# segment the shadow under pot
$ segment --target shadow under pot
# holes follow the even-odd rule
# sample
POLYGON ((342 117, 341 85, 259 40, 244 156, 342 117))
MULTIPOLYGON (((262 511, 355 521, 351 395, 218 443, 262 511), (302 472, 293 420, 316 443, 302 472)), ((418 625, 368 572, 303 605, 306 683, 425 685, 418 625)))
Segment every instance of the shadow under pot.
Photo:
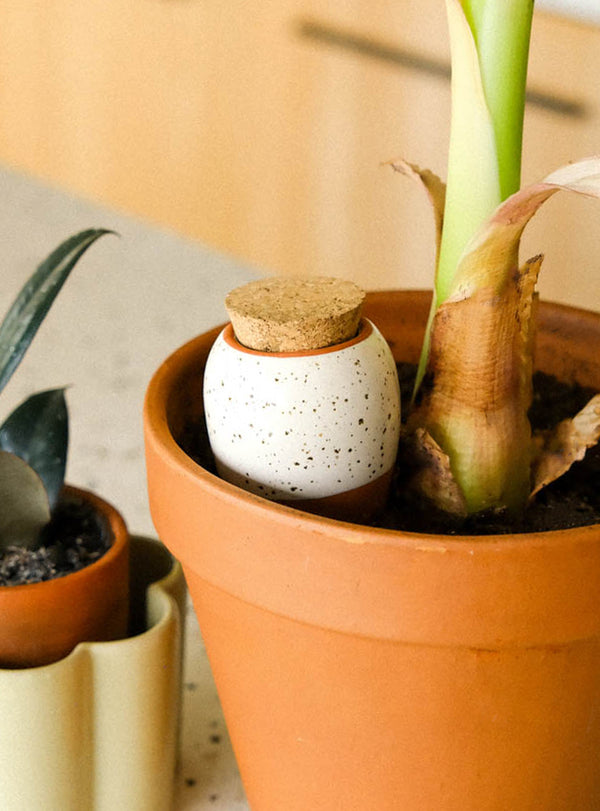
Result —
POLYGON ((395 363, 389 345, 371 321, 362 318, 356 337, 339 344, 314 350, 287 352, 268 352, 248 348, 239 342, 230 323, 215 340, 207 362, 204 380, 204 401, 208 434, 219 477, 257 495, 326 516, 354 522, 366 522, 385 504, 396 458, 400 423, 400 393, 395 363))

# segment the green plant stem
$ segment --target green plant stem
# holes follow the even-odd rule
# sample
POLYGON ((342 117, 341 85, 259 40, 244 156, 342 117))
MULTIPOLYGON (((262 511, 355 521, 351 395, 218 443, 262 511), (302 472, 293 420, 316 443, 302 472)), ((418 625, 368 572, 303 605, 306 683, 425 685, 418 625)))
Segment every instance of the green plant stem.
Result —
POLYGON ((452 108, 446 198, 442 234, 436 272, 435 290, 416 381, 415 393, 423 378, 427 367, 434 316, 439 306, 451 295, 460 259, 469 241, 499 204, 520 188, 522 141, 527 65, 534 0, 446 0, 452 55, 452 108))
POLYGON ((445 214, 436 283, 436 307, 450 296, 459 260, 468 242, 501 201, 519 189, 520 183, 525 90, 533 0, 459 0, 447 0, 452 52, 452 112, 445 214), (458 19, 462 12, 466 18, 468 28, 458 19))
POLYGON ((521 180, 521 158, 527 69, 534 0, 503 0, 492 2, 488 0, 462 0, 462 5, 474 37, 479 57, 482 82, 495 133, 501 195, 502 201, 519 189, 521 180))

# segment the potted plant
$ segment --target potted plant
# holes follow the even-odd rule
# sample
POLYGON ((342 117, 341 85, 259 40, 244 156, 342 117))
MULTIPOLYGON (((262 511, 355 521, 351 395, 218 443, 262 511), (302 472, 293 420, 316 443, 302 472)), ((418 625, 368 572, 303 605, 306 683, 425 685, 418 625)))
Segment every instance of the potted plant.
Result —
POLYGON ((214 475, 208 450, 190 441, 193 425, 203 426, 202 379, 207 356, 220 328, 181 347, 157 371, 146 394, 145 421, 150 503, 158 534, 182 562, 215 677, 250 806, 257 811, 328 811, 332 808, 386 810, 576 809, 600 807, 600 523, 545 530, 525 527, 520 516, 537 491, 563 472, 599 438, 599 396, 554 430, 533 438, 528 421, 533 353, 537 370, 596 391, 600 390, 600 315, 551 304, 537 305, 534 289, 539 257, 518 270, 518 241, 525 224, 545 199, 561 188, 600 197, 600 160, 590 159, 558 171, 536 186, 518 191, 523 103, 532 0, 447 0, 453 59, 453 115, 447 191, 437 177, 397 160, 394 167, 422 181, 433 201, 438 224, 439 255, 434 296, 418 291, 368 295, 365 312, 389 341, 397 361, 418 364, 417 381, 400 454, 410 475, 401 480, 400 498, 410 491, 409 518, 425 503, 424 517, 445 518, 428 531, 361 526, 303 513, 232 486, 214 475), (473 534, 473 522, 487 521, 487 535, 473 534))
MULTIPOLYGON (((178 565, 160 545, 141 538, 130 538, 120 513, 96 495, 64 485, 68 437, 68 417, 63 388, 31 395, 0 425, 0 685, 2 805, 9 811, 76 808, 113 809, 123 802, 130 809, 170 808, 178 722, 181 649, 179 610, 183 603, 182 575, 178 565)), ((0 390, 7 383, 73 267, 89 247, 107 231, 90 228, 63 242, 40 266, 24 286, 0 326, 0 390)))
MULTIPOLYGON (((29 667, 49 664, 68 654, 78 642, 120 638, 126 634, 128 615, 128 536, 123 520, 106 505, 79 492, 63 491, 68 441, 68 415, 63 388, 33 394, 0 425, 0 490, 2 506, 0 522, 3 575, 0 599, 4 619, 0 636, 0 665, 4 667, 29 667)), ((106 230, 86 230, 63 243, 46 259, 23 287, 0 326, 0 390, 5 386, 25 353, 45 315, 79 258, 106 230)))

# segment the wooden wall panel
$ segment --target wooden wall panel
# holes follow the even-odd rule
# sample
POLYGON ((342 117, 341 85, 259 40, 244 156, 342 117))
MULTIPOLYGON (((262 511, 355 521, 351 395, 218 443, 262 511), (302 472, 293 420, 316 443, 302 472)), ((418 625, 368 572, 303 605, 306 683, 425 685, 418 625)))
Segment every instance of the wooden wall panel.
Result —
MULTIPOLYGON (((431 286, 433 243, 432 220, 421 192, 380 163, 399 154, 444 174, 449 114, 448 49, 443 1, 338 0, 326 5, 315 0, 143 0, 86 0, 85 4, 74 0, 4 0, 0 30, 0 160, 76 192, 159 222, 273 272, 342 274, 369 287, 431 286)), ((524 178, 535 180, 566 160, 600 152, 600 118, 597 89, 600 75, 600 31, 541 15, 535 19, 530 86, 547 96, 574 104, 574 114, 531 105, 527 115, 524 178)), ((541 286, 546 297, 600 308, 599 206, 591 201, 552 201, 527 238, 527 251, 545 250, 548 257, 541 286), (566 289, 565 268, 572 283, 566 289)))

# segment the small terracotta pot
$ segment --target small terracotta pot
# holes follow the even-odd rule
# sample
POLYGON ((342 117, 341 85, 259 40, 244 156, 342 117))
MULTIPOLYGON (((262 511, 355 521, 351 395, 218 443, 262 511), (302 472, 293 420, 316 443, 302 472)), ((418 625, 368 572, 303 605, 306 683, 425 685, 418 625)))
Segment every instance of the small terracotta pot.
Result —
MULTIPOLYGON (((149 386, 145 409, 149 493, 154 522, 163 541, 182 562, 212 666, 250 805, 254 811, 504 811, 600 809, 600 526, 529 535, 476 538, 419 535, 372 529, 302 513, 246 493, 210 474, 186 455, 176 441, 188 421, 199 417, 202 368, 217 330, 186 344, 163 364, 149 386)), ((600 388, 600 316, 555 305, 541 305, 538 368, 600 388)), ((417 360, 429 304, 426 292, 371 294, 364 313, 381 329, 399 360, 417 360)))
POLYGON ((127 632, 129 604, 129 538, 123 518, 112 506, 91 493, 68 487, 65 494, 68 499, 83 500, 90 504, 106 525, 113 539, 111 548, 94 563, 77 572, 56 579, 34 584, 0 587, 0 667, 31 667, 49 664, 66 656, 79 642, 108 641, 124 637, 127 632))

